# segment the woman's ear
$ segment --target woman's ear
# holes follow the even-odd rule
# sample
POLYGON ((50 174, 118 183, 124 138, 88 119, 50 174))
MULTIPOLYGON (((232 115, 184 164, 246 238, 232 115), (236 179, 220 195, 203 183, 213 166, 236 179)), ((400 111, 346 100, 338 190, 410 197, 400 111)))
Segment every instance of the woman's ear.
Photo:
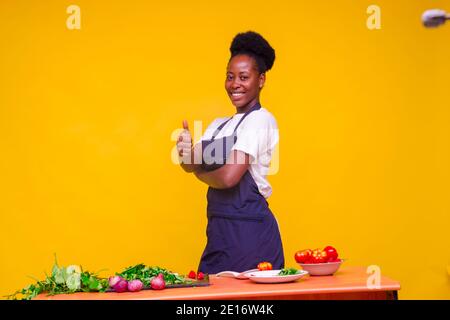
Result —
POLYGON ((265 83, 266 76, 265 78, 265 73, 261 73, 259 79, 259 88, 262 89, 265 83))

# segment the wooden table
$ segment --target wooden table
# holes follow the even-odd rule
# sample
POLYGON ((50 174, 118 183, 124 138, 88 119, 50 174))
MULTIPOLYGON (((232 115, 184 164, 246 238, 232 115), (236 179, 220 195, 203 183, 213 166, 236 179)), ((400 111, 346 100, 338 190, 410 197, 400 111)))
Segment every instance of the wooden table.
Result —
POLYGON ((210 286, 204 287, 182 288, 174 288, 157 291, 153 290, 145 290, 134 293, 129 292, 123 293, 82 293, 47 296, 43 293, 34 299, 47 300, 172 300, 209 300, 213 299, 230 300, 242 299, 253 300, 313 300, 334 299, 338 300, 345 299, 359 299, 392 300, 398 298, 397 292, 400 288, 400 283, 385 276, 381 276, 380 288, 370 289, 366 286, 368 275, 365 267, 342 267, 334 276, 307 276, 291 283, 275 284, 260 284, 247 280, 239 280, 232 278, 217 277, 213 275, 210 276, 210 286))

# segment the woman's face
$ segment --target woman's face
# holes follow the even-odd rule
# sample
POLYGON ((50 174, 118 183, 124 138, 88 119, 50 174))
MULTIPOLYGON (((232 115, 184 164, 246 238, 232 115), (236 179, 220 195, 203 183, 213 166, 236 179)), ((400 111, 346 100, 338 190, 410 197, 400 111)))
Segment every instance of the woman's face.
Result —
POLYGON ((243 108, 249 105, 253 106, 253 102, 259 101, 259 93, 265 82, 265 73, 260 74, 257 67, 256 62, 252 57, 244 54, 240 54, 233 57, 229 62, 227 68, 227 72, 225 84, 225 88, 233 105, 237 108, 243 108))

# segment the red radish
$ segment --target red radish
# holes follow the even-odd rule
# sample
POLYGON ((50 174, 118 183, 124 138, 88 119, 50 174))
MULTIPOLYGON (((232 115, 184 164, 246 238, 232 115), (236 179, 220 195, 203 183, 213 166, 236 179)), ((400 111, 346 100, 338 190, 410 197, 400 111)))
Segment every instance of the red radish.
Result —
POLYGON ((128 290, 132 292, 136 292, 141 290, 143 286, 143 282, 137 279, 135 280, 131 280, 133 281, 128 282, 128 290))
POLYGON ((126 280, 122 279, 114 286, 114 290, 119 293, 127 291, 128 287, 128 282, 126 280))
POLYGON ((157 277, 153 278, 151 282, 151 288, 155 290, 161 290, 165 288, 165 282, 163 278, 163 274, 160 273, 157 277))
POLYGON ((122 280, 125 280, 121 277, 116 275, 117 276, 111 276, 109 279, 109 286, 112 288, 114 288, 117 284, 119 282, 122 280))
POLYGON ((192 279, 196 279, 196 275, 195 270, 194 272, 193 270, 189 272, 188 277, 192 279))

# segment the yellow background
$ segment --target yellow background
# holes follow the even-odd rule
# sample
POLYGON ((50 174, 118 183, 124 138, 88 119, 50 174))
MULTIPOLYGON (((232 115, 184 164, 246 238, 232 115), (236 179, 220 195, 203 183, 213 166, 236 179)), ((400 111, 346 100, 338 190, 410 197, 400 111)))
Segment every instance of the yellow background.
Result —
POLYGON ((433 30, 423 28, 419 19, 425 9, 439 7, 450 11, 448 1, 277 1, 271 4, 263 1, 33 1, 1 0, 0 5, 0 243, 0 296, 34 282, 27 275, 44 278, 44 271, 50 272, 55 252, 63 265, 78 264, 91 271, 107 268, 112 273, 137 262, 161 266, 183 274, 196 268, 206 240, 206 186, 171 162, 172 133, 183 121, 203 120, 205 126, 216 117, 234 114, 223 86, 230 42, 237 32, 254 30, 264 35, 276 49, 277 58, 262 93, 261 103, 275 115, 280 129, 280 172, 270 177, 274 192, 269 203, 279 222, 288 266, 296 266, 293 257, 295 250, 334 245, 350 265, 380 265, 382 273, 401 282, 400 299, 450 298, 449 274, 450 178, 450 24, 433 30), (81 30, 66 29, 67 7, 74 3, 81 7, 81 30), (381 7, 381 30, 368 30, 366 8, 372 3, 381 7))

